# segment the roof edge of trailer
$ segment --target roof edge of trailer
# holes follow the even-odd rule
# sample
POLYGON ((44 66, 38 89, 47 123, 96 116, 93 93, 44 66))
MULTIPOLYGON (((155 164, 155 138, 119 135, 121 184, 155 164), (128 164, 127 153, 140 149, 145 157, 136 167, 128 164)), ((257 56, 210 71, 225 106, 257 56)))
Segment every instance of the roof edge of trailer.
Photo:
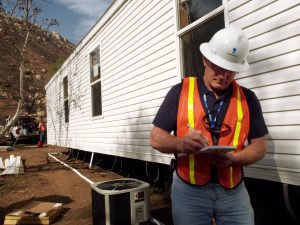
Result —
POLYGON ((75 56, 81 52, 81 51, 89 42, 95 35, 115 14, 125 3, 128 0, 114 0, 111 4, 97 21, 86 34, 77 45, 75 49, 70 55, 59 69, 52 77, 47 83, 45 87, 46 90, 49 86, 60 73, 64 71, 65 68, 75 56))

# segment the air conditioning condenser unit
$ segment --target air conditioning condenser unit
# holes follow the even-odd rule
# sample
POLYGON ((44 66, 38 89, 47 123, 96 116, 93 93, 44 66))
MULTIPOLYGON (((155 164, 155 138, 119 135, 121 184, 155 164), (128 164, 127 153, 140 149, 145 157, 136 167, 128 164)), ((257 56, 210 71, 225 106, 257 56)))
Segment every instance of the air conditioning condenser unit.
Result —
POLYGON ((93 225, 138 225, 150 220, 150 199, 149 192, 150 188, 148 183, 135 179, 127 178, 119 179, 101 182, 96 182, 91 185, 92 191, 92 203, 93 225))

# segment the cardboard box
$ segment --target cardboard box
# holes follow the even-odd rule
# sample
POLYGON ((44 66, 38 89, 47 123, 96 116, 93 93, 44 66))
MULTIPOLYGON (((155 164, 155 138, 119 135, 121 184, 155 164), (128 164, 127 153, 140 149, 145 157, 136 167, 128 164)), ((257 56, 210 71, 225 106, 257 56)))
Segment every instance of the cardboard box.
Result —
POLYGON ((47 225, 49 224, 62 212, 63 208, 63 204, 61 203, 46 202, 38 201, 31 201, 19 207, 19 208, 6 215, 5 218, 4 225, 8 225, 25 224, 29 225, 30 224, 36 224, 47 225))

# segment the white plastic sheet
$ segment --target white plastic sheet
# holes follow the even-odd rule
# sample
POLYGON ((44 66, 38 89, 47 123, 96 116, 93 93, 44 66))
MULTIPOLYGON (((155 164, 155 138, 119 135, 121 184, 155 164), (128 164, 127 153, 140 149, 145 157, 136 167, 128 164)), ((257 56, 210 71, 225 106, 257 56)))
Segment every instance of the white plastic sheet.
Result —
POLYGON ((20 167, 24 166, 22 165, 21 156, 19 156, 15 157, 14 155, 10 155, 9 159, 5 159, 4 164, 3 166, 3 162, 1 157, 0 160, 0 168, 3 168, 4 170, 0 175, 7 175, 18 174, 20 170, 20 167))

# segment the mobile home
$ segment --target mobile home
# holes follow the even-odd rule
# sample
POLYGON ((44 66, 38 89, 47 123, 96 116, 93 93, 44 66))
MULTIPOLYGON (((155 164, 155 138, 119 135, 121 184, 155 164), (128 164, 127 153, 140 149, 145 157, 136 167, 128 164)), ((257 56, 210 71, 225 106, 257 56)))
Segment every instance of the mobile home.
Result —
POLYGON ((197 0, 154 0, 150 1, 134 0, 115 0, 110 7, 78 45, 76 49, 46 86, 47 103, 48 143, 80 150, 165 164, 169 164, 173 156, 159 153, 149 146, 149 137, 153 119, 168 90, 185 76, 199 76, 203 70, 199 48, 200 43, 208 41, 216 31, 228 25, 232 25, 243 29, 250 39, 250 52, 249 56, 250 70, 237 74, 237 82, 253 90, 259 98, 270 134, 268 138, 268 149, 266 157, 254 165, 245 168, 245 176, 300 186, 300 72, 300 0, 279 1, 271 0, 217 0, 211 1, 197 0))

